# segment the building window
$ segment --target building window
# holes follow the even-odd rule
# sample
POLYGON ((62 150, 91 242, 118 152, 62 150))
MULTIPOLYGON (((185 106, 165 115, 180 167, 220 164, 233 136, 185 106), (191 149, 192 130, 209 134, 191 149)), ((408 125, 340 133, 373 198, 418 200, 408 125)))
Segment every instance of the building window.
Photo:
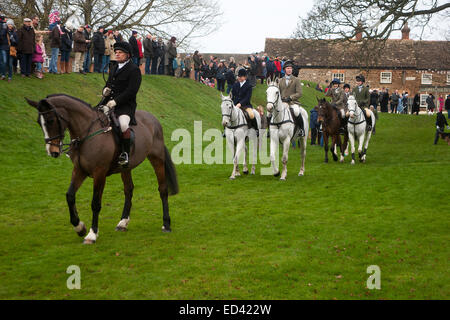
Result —
POLYGON ((427 99, 429 95, 427 94, 420 94, 420 106, 423 107, 427 107, 426 99, 427 99))
POLYGON ((422 73, 422 77, 421 84, 424 85, 431 85, 432 83, 432 74, 428 73, 422 73))
POLYGON ((336 78, 340 80, 341 83, 344 83, 345 81, 345 77, 344 73, 332 73, 332 80, 336 79, 336 78))
POLYGON ((391 84, 392 82, 392 72, 381 72, 380 77, 380 84, 391 84))

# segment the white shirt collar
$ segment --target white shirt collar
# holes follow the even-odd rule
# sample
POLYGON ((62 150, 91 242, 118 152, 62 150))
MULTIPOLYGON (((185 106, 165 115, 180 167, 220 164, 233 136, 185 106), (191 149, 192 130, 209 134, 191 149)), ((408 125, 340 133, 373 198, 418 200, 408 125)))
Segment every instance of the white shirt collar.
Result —
POLYGON ((130 60, 125 61, 127 62, 122 63, 118 63, 118 70, 119 70, 127 64, 130 60))
POLYGON ((242 87, 246 82, 246 80, 242 81, 244 82, 240 82, 240 87, 242 87))

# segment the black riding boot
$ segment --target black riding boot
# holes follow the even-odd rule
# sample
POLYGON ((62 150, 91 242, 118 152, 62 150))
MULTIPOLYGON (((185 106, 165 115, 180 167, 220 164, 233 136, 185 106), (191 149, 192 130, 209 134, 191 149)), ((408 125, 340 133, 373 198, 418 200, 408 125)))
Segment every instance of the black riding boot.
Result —
POLYGON ((367 125, 367 131, 371 131, 372 129, 372 123, 370 115, 368 118, 365 112, 364 113, 367 125))
POLYGON ((305 136, 304 124, 301 114, 298 118, 297 123, 298 126, 300 131, 300 136, 303 137, 305 136))
POLYGON ((123 168, 127 168, 129 163, 130 146, 131 134, 130 129, 129 129, 122 134, 121 144, 121 147, 122 153, 120 154, 118 164, 122 166, 123 168))

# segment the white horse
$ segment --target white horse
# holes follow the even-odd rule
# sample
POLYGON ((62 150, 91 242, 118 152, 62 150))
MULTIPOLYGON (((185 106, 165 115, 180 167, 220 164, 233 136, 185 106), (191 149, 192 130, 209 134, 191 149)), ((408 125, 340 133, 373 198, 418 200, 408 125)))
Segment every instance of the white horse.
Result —
MULTIPOLYGON (((288 155, 292 139, 299 137, 299 132, 294 132, 295 128, 295 122, 290 111, 289 104, 282 102, 279 87, 279 78, 272 82, 268 78, 267 99, 267 111, 272 114, 271 124, 269 124, 270 132, 270 156, 274 174, 277 178, 280 174, 275 161, 276 152, 278 149, 280 141, 283 146, 283 157, 282 155, 283 170, 281 174, 281 180, 286 180, 287 174, 287 169, 288 155)), ((304 176, 305 172, 305 165, 307 141, 309 130, 308 114, 305 109, 297 105, 293 106, 295 116, 302 115, 305 136, 300 138, 301 158, 302 162, 299 176, 304 176)))
MULTIPOLYGON (((258 137, 255 129, 249 129, 245 116, 242 110, 234 105, 232 99, 228 96, 224 96, 221 94, 222 101, 221 105, 222 115, 222 124, 225 128, 225 133, 228 146, 232 153, 233 159, 233 170, 230 179, 234 180, 236 176, 240 176, 238 161, 243 151, 244 153, 243 173, 248 174, 249 172, 247 164, 247 149, 245 144, 246 136, 253 144, 253 157, 251 174, 255 176, 256 169, 258 141, 258 137)), ((259 130, 261 127, 261 120, 260 115, 256 110, 252 110, 257 121, 259 130)))
POLYGON ((348 100, 348 107, 350 115, 347 126, 352 155, 352 160, 351 164, 354 165, 355 163, 355 138, 359 139, 358 140, 358 149, 360 161, 364 163, 366 162, 366 156, 368 147, 376 121, 374 114, 371 110, 367 109, 371 116, 372 124, 371 123, 372 130, 368 131, 366 137, 367 125, 362 109, 358 107, 355 97, 351 95, 348 100))

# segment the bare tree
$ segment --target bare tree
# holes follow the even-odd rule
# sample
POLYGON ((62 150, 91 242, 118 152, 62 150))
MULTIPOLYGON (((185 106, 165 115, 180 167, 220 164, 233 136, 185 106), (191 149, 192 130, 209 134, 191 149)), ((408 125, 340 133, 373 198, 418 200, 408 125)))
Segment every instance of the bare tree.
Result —
POLYGON ((410 26, 425 28, 428 24, 432 16, 437 13, 443 13, 447 20, 450 16, 450 3, 445 0, 349 0, 345 1, 339 0, 317 0, 314 7, 308 14, 306 18, 300 19, 295 32, 294 36, 298 38, 321 39, 335 39, 346 40, 353 39, 360 31, 365 39, 388 39, 391 34, 395 31, 401 30, 408 21, 410 26))

